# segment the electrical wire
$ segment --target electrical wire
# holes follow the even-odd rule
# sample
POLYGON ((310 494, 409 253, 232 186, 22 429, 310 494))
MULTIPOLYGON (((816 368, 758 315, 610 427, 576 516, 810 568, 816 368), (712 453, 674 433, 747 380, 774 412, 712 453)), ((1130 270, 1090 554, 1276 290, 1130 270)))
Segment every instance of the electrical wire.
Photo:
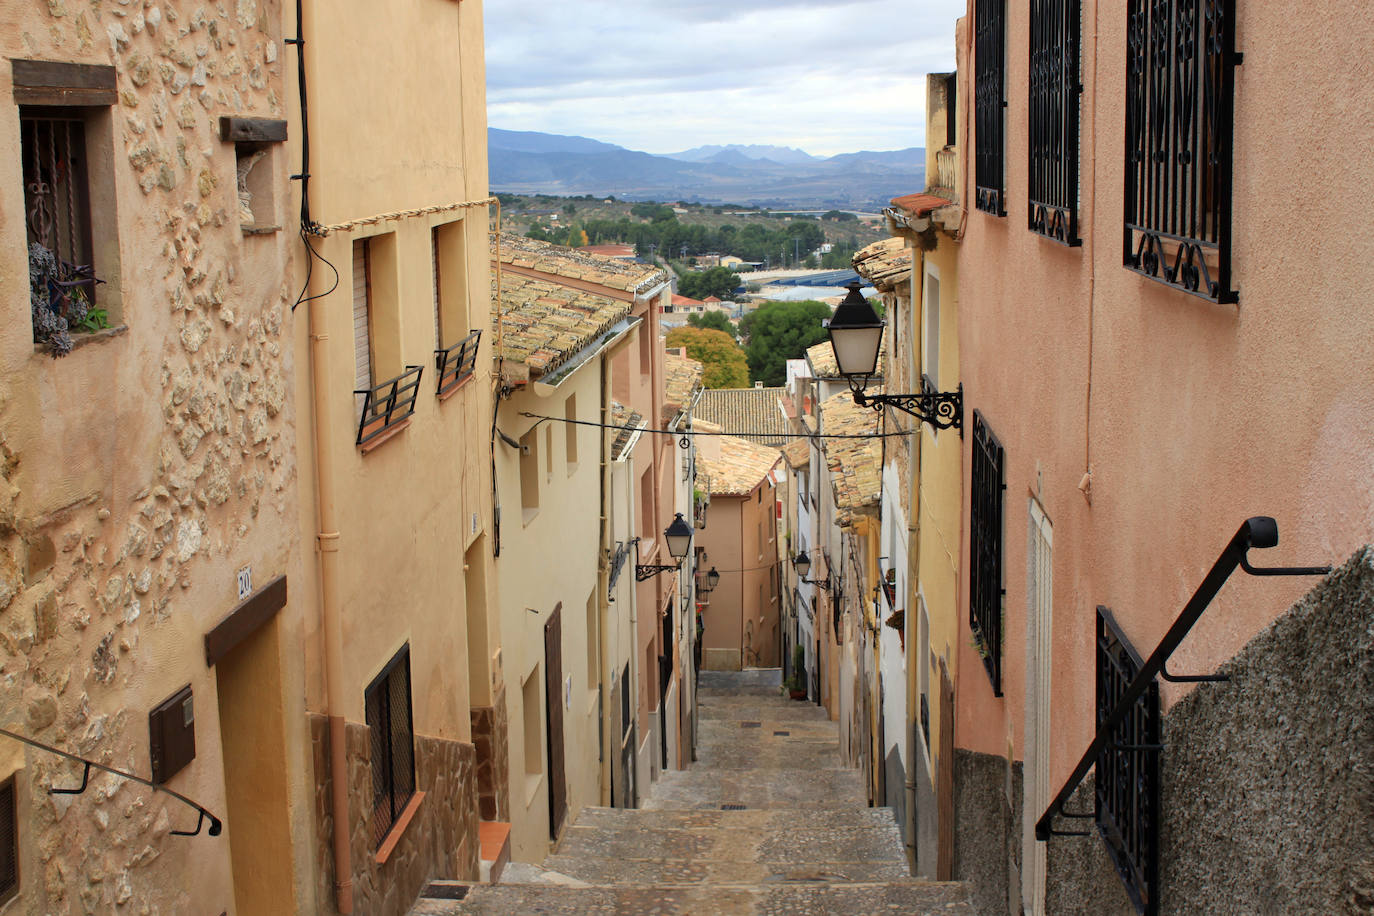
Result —
MULTIPOLYGON (((686 430, 659 429, 646 427, 640 429, 632 424, 610 424, 542 415, 522 410, 518 416, 544 421, 551 421, 625 431, 636 430, 646 433, 684 437, 694 436, 759 437, 780 437, 776 432, 759 432, 686 430)), ((911 435, 917 431, 913 428, 891 432, 864 434, 845 434, 803 433, 787 434, 788 439, 873 439, 911 435)))

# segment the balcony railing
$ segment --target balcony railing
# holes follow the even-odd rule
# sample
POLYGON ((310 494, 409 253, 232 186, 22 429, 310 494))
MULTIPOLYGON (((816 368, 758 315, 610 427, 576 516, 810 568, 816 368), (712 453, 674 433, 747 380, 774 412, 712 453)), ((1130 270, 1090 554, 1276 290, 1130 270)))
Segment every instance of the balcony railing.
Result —
POLYGON ((436 370, 438 375, 436 395, 441 398, 446 396, 473 374, 481 336, 481 329, 471 331, 469 335, 447 349, 435 351, 436 370))
POLYGON ((359 446, 366 445, 407 419, 414 413, 418 390, 423 370, 423 366, 407 366, 404 373, 371 389, 357 390, 353 394, 363 395, 364 399, 356 441, 359 446))
POLYGON ((1112 704, 1108 710, 1098 709, 1096 733, 1056 796, 1034 825, 1037 840, 1046 841, 1053 835, 1083 836, 1087 832, 1054 830, 1056 816, 1095 821, 1138 912, 1149 915, 1158 912, 1158 840, 1143 841, 1142 830, 1158 831, 1158 792, 1142 793, 1134 783, 1140 774, 1121 771, 1122 762, 1138 751, 1159 751, 1158 724, 1152 730, 1142 718, 1142 706, 1157 689, 1156 676, 1172 682, 1227 681, 1227 674, 1177 675, 1167 672, 1167 662, 1237 567, 1254 576, 1301 576, 1329 574, 1331 566, 1264 568, 1249 564, 1248 550, 1278 545, 1277 523, 1270 516, 1248 518, 1237 531, 1151 655, 1143 662, 1112 647, 1114 636, 1099 624, 1099 697, 1103 689, 1102 646, 1120 666, 1106 685, 1112 704), (1064 806, 1092 767, 1099 767, 1095 813, 1064 812, 1064 806))

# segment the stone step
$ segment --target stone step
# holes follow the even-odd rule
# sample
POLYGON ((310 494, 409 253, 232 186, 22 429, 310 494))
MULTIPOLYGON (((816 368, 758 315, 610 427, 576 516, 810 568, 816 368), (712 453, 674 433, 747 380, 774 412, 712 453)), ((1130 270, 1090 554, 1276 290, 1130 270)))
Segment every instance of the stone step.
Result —
POLYGON ((725 704, 703 703, 699 705, 699 718, 706 720, 747 720, 760 721, 765 720, 777 722, 808 721, 830 721, 824 709, 808 704, 797 703, 792 705, 759 703, 757 698, 750 698, 754 702, 725 704))
POLYGON ((882 861, 861 862, 791 861, 756 861, 667 857, 645 858, 613 858, 579 855, 552 855, 545 858, 544 867, 587 885, 762 885, 792 881, 824 881, 832 883, 870 883, 900 881, 910 877, 905 863, 882 861))
POLYGON ((755 770, 722 770, 708 771, 698 768, 681 771, 668 771, 653 788, 641 807, 653 809, 707 809, 735 803, 750 808, 799 808, 866 807, 866 794, 861 775, 855 770, 839 767, 837 761, 836 768, 814 769, 778 769, 768 773, 755 770))
POLYGON ((723 916, 749 916, 766 913, 902 914, 956 916, 974 916, 965 887, 959 884, 908 880, 903 882, 833 884, 822 881, 781 882, 767 885, 699 885, 557 886, 546 884, 474 886, 462 901, 421 900, 412 912, 418 916, 453 916, 472 913, 487 916, 533 913, 552 915, 597 913, 716 914, 723 916))
MULTIPOLYGON (((703 809, 688 810, 585 807, 578 814, 575 827, 597 827, 616 830, 657 829, 695 829, 740 830, 764 833, 786 830, 795 825, 799 813, 796 809, 778 808, 765 808, 738 810, 703 809)), ((898 827, 894 809, 887 807, 851 807, 823 810, 803 809, 808 828, 829 828, 898 827)))
MULTIPOLYGON (((562 857, 584 857, 654 859, 676 856, 696 860, 821 863, 883 861, 906 862, 900 834, 895 824, 875 826, 844 827, 812 825, 805 810, 793 810, 783 829, 775 833, 760 833, 742 829, 661 827, 643 826, 631 829, 576 825, 565 830, 555 852, 562 857)), ((554 864, 546 866, 564 872, 554 864)))

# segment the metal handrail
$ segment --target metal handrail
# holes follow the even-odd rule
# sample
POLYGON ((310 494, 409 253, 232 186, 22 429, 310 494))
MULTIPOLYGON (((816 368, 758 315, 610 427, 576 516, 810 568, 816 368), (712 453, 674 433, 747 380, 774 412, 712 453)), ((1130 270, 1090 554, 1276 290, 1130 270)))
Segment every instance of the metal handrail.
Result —
POLYGON ((472 375, 475 369, 476 360, 482 329, 474 329, 465 337, 448 348, 435 350, 437 377, 436 397, 443 397, 472 375))
POLYGON ((414 414, 418 388, 423 372, 423 366, 407 365, 403 374, 368 389, 354 390, 354 395, 363 395, 364 399, 355 443, 361 447, 414 414))
POLYGON ((1054 817, 1063 814, 1063 807, 1105 748, 1113 732, 1158 675, 1170 680, 1190 680, 1185 676, 1169 676, 1164 669, 1170 657, 1202 615, 1230 576, 1238 567, 1254 576, 1293 575, 1325 575, 1331 573, 1331 566, 1266 568, 1251 566, 1246 555, 1251 548, 1271 548, 1278 544, 1277 524, 1272 517, 1257 516, 1247 519, 1239 528, 1161 641, 1126 688, 1111 711, 1098 726, 1095 736, 1061 789, 1035 824, 1035 839, 1046 842, 1053 835, 1066 832, 1055 831, 1052 827, 1054 817))
POLYGON ((0 734, 33 747, 82 764, 84 768, 80 785, 75 788, 49 788, 50 794, 80 795, 87 789, 92 768, 129 780, 170 796, 192 808, 199 814, 195 829, 190 831, 170 830, 171 836, 198 836, 209 819, 208 832, 209 836, 219 836, 222 831, 222 821, 203 806, 186 796, 163 785, 144 778, 68 752, 21 734, 0 727, 0 734))

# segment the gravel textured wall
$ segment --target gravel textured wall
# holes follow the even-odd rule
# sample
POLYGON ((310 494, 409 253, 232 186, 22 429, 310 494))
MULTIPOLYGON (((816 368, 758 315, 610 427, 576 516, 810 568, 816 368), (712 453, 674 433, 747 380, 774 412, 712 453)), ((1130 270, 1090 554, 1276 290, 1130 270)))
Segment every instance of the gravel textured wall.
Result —
MULTIPOLYGON (((974 907, 981 916, 1000 916, 1008 912, 1013 861, 1019 860, 1021 765, 1016 762, 1011 771, 1012 799, 1007 796, 1008 765, 1005 757, 955 749, 955 826, 954 879, 970 883, 974 907)), ((1014 893, 1020 897, 1019 886, 1014 893)))
MULTIPOLYGON (((1263 631, 1221 669, 1230 682, 1201 685, 1168 712, 1163 723, 1160 913, 1216 916, 1272 914, 1374 914, 1374 549, 1366 547, 1263 631)), ((1133 913, 1096 832, 1085 838, 1056 837, 1050 842, 1047 912, 1133 913)), ((1078 811, 1092 810, 1091 775, 1066 807, 1078 811)))
POLYGON ((1374 549, 1366 547, 1259 635, 1222 670, 1233 678, 1229 683, 1203 685, 1169 711, 1164 722, 1162 904, 1165 913, 1250 914, 1374 914, 1374 549))

